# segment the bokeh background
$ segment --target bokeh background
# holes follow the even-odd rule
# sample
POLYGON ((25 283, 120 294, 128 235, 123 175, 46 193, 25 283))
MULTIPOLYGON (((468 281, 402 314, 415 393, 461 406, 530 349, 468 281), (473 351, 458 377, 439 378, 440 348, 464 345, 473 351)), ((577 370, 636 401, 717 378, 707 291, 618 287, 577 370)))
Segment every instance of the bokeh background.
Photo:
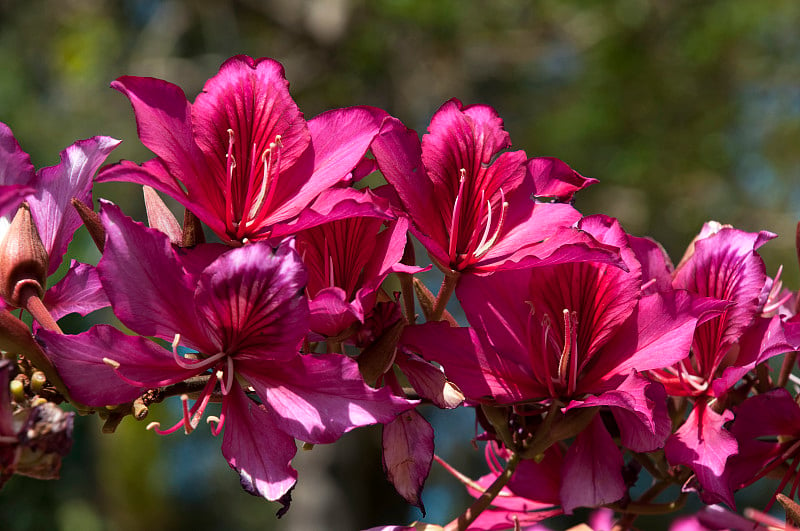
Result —
MULTIPOLYGON (((533 156, 556 156, 601 183, 580 194, 576 206, 586 214, 603 213, 618 217, 630 233, 658 238, 676 262, 704 221, 714 219, 749 231, 770 230, 780 236, 762 249, 771 274, 783 263, 786 285, 797 290, 799 279, 794 236, 800 207, 800 3, 795 0, 607 0, 478 1, 432 0, 0 0, 0 120, 8 124, 37 167, 56 164, 59 151, 77 139, 105 133, 125 141, 110 157, 142 161, 152 156, 139 144, 128 100, 107 86, 120 75, 154 76, 177 83, 191 100, 229 55, 270 56, 282 62, 299 106, 309 118, 329 108, 364 104, 382 107, 422 134, 434 111, 448 98, 493 105, 504 119, 515 147, 533 156)), ((189 436, 158 437, 128 418, 114 436, 102 435, 97 417, 77 418, 75 448, 63 464, 61 481, 48 483, 14 477, 0 494, 0 529, 113 530, 170 529, 354 529, 411 521, 421 515, 395 495, 380 471, 380 429, 357 430, 335 445, 297 454, 300 479, 291 512, 278 522, 274 517, 277 506, 245 494, 219 453, 219 442, 201 429, 189 436)), ((468 411, 442 413, 424 411, 441 432, 436 451, 474 477, 483 473, 481 455, 470 446, 475 421, 468 411)), ((424 498, 431 522, 445 523, 465 507, 464 491, 435 464, 424 498)), ((135 218, 143 219, 141 191, 131 184, 97 186, 95 197, 109 197, 135 218)), ((96 260, 82 228, 73 246, 74 255, 96 260)), ((740 503, 762 505, 770 494, 745 494, 740 503)), ((175 418, 177 411, 162 406, 153 417, 175 418)), ((664 518, 649 522, 644 528, 664 527, 664 518)), ((75 320, 75 330, 89 325, 75 320)))

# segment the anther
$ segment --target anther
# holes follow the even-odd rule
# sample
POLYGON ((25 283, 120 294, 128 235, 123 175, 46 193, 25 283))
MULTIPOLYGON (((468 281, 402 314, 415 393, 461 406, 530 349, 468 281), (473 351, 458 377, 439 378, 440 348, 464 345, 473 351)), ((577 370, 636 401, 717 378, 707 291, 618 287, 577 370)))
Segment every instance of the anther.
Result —
POLYGON ((104 363, 109 366, 116 370, 117 369, 122 365, 118 362, 112 359, 105 357, 103 359, 102 357, 103 364, 104 363))

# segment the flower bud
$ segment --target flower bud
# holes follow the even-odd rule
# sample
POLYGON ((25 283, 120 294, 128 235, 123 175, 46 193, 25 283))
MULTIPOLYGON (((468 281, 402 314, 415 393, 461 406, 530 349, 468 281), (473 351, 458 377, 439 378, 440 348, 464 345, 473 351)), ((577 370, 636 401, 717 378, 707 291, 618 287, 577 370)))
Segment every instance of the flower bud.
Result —
POLYGON ((48 270, 48 256, 32 218, 28 205, 24 202, 18 210, 5 236, 0 244, 0 294, 8 304, 14 307, 19 307, 22 303, 23 292, 29 287, 33 288, 39 297, 43 297, 48 270))

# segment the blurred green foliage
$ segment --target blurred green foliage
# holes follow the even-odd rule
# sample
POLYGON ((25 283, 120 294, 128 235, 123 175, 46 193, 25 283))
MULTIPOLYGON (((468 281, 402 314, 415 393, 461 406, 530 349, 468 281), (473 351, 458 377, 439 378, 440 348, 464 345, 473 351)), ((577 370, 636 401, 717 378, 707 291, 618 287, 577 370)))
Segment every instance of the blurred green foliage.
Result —
MULTIPOLYGON (((577 205, 584 213, 605 213, 619 218, 630 233, 658 238, 676 261, 703 222, 712 218, 750 231, 771 230, 781 236, 763 249, 771 274, 783 262, 788 286, 797 288, 799 276, 794 247, 794 227, 800 212, 800 3, 795 1, 705 0, 514 1, 346 0, 0 0, 0 121, 7 123, 38 166, 56 164, 58 152, 77 139, 104 133, 125 140, 111 157, 146 160, 127 99, 107 87, 119 75, 149 75, 173 81, 192 99, 225 58, 236 53, 274 57, 284 64, 294 97, 308 117, 330 108, 363 104, 383 107, 422 133, 432 113, 449 98, 495 106, 505 121, 515 147, 533 155, 557 156, 601 183, 580 194, 577 205)), ((416 518, 380 476, 379 429, 350 434, 336 446, 301 453, 296 461, 301 470, 295 506, 283 521, 274 521, 275 506, 243 494, 218 452, 219 442, 204 434, 159 438, 127 420, 116 436, 101 436, 97 418, 78 419, 76 448, 64 465, 62 481, 46 483, 16 477, 0 494, 0 526, 4 529, 105 529, 296 528, 352 529, 416 518)), ((426 498, 431 516, 448 519, 464 503, 456 483, 439 484, 441 470, 436 470, 426 498)), ((132 216, 142 220, 142 198, 136 186, 102 185, 95 194, 116 201, 132 216)), ((459 442, 451 459, 474 475, 482 473, 469 458, 470 420, 459 442)), ((430 412, 444 428, 456 418, 430 412)), ((87 238, 80 236, 75 253, 86 253, 87 238)), ((170 419, 178 413, 160 409, 170 419)))

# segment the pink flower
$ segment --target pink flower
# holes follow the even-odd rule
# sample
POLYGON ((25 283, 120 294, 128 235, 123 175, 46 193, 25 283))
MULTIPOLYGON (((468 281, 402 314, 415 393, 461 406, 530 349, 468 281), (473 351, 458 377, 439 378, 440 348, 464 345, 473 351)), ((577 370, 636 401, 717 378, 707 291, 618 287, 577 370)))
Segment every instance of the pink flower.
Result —
POLYGON ((559 407, 562 422, 583 424, 566 454, 562 470, 561 504, 568 513, 578 506, 595 506, 615 501, 623 495, 625 487, 621 472, 622 455, 599 417, 593 414, 600 407, 610 410, 620 430, 622 446, 642 453, 661 447, 670 431, 664 388, 636 372, 669 365, 687 356, 697 321, 720 308, 716 302, 700 300, 681 291, 641 295, 641 268, 627 242, 628 238, 616 221, 601 215, 585 218, 579 226, 603 244, 618 247, 628 271, 603 263, 569 263, 531 269, 499 272, 487 277, 464 277, 456 292, 473 329, 453 328, 439 322, 407 328, 402 342, 428 359, 439 362, 468 399, 484 404, 521 406, 524 415, 538 416, 546 408, 559 407))
POLYGON ((125 76, 112 83, 112 87, 124 93, 132 102, 142 143, 157 155, 141 166, 126 161, 103 170, 100 181, 130 181, 150 186, 171 196, 190 210, 226 242, 277 238, 286 234, 278 225, 295 221, 301 213, 315 202, 330 210, 329 201, 320 201, 319 196, 331 188, 352 178, 386 115, 384 111, 366 106, 332 110, 306 121, 290 95, 282 66, 274 60, 235 56, 225 61, 217 75, 211 78, 193 104, 189 103, 180 87, 158 79, 125 76))
MULTIPOLYGON (((89 265, 73 262, 64 278, 49 290, 45 284, 46 278, 56 272, 61 264, 75 232, 83 223, 71 203, 73 198, 87 204, 92 204, 92 188, 94 174, 109 154, 121 142, 109 137, 99 136, 75 142, 60 153, 60 161, 58 165, 35 170, 28 154, 23 151, 7 126, 0 122, 0 185, 10 185, 0 203, 7 212, 0 220, 0 240, 13 237, 8 230, 19 202, 23 197, 29 206, 32 219, 46 258, 40 282, 45 305, 55 320, 70 312, 79 312, 84 315, 108 304, 94 270, 89 265)), ((18 301, 6 300, 7 305, 16 306, 18 301)), ((5 242, 0 247, 7 248, 5 242)))
MULTIPOLYGON (((684 464, 695 472, 702 498, 708 503, 724 502, 733 507, 733 494, 725 471, 727 458, 737 452, 736 439, 723 426, 734 417, 729 410, 720 410, 719 405, 724 403, 725 394, 748 372, 771 357, 794 349, 784 330, 781 316, 762 317, 773 284, 757 251, 759 247, 775 236, 769 232, 750 233, 707 222, 673 273, 672 287, 727 302, 721 314, 699 325, 694 335, 691 354, 677 363, 652 373, 665 385, 670 395, 695 397, 695 405, 685 422, 670 438, 665 448, 666 455, 671 465, 684 464), (708 406, 712 399, 722 400, 715 410, 708 406)), ((650 254, 654 264, 660 261, 656 254, 650 254)), ((661 254, 661 263, 668 263, 667 255, 661 254)))
POLYGON ((408 221, 405 217, 396 218, 390 211, 389 204, 367 190, 362 193, 364 199, 353 216, 323 223, 299 232, 296 241, 297 249, 309 273, 309 279, 306 287, 310 308, 310 331, 320 337, 345 339, 359 330, 353 328, 364 324, 376 304, 379 288, 388 275, 393 272, 417 272, 421 269, 400 264, 406 243, 408 221))
POLYGON ((414 403, 392 396, 389 390, 373 390, 363 383, 355 362, 342 355, 300 356, 298 346, 307 332, 308 307, 302 292, 307 276, 297 253, 286 243, 274 251, 265 243, 255 243, 223 252, 224 246, 202 245, 186 250, 173 250, 166 235, 131 221, 114 206, 104 206, 101 214, 108 238, 98 269, 116 315, 127 327, 143 336, 153 336, 172 343, 172 351, 142 337, 128 336, 109 326, 99 325, 82 334, 70 336, 41 332, 38 338, 76 399, 91 406, 129 402, 148 389, 172 385, 198 375, 207 380, 191 410, 184 398, 184 417, 163 433, 196 428, 213 393, 222 393, 222 411, 219 418, 209 417, 216 435, 224 429, 222 451, 231 467, 239 472, 244 489, 274 501, 284 496, 296 481, 296 472, 289 464, 296 451, 295 438, 311 443, 330 443, 357 426, 391 421, 397 414, 413 407, 414 403), (179 346, 194 352, 191 356, 181 356, 179 346))
POLYGON ((597 181, 582 177, 558 159, 543 158, 527 160, 524 151, 500 152, 510 146, 509 136, 495 110, 485 105, 464 106, 454 99, 444 104, 433 117, 421 144, 415 132, 390 118, 371 147, 381 172, 395 189, 412 220, 412 232, 422 243, 438 266, 443 269, 463 272, 488 273, 498 269, 587 260, 614 261, 613 251, 573 227, 581 215, 567 203, 541 203, 532 197, 570 201, 575 192, 597 181))

